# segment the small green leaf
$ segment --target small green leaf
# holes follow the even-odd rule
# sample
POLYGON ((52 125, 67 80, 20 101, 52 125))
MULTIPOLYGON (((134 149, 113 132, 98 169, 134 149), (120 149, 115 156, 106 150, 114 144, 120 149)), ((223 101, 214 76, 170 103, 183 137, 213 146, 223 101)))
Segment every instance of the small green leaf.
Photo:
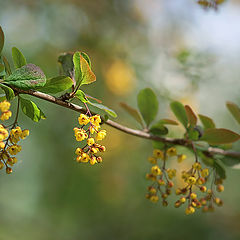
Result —
POLYGON ((150 88, 146 88, 142 90, 141 90, 138 95, 137 98, 138 103, 138 107, 143 118, 147 126, 149 126, 153 120, 154 120, 157 115, 158 109, 158 101, 156 96, 154 92, 150 88))
POLYGON ((211 129, 216 128, 214 121, 210 118, 204 115, 200 114, 198 115, 202 124, 205 130, 206 129, 211 129))
POLYGON ((199 138, 199 131, 195 129, 192 128, 188 130, 188 138, 192 140, 197 141, 199 138))
POLYGON ((176 120, 166 119, 162 119, 158 121, 159 124, 166 125, 178 125, 178 122, 174 121, 176 120))
POLYGON ((0 56, 4 45, 4 33, 1 27, 0 25, 0 56))
POLYGON ((154 135, 159 135, 159 136, 168 134, 168 130, 164 125, 160 124, 154 124, 150 129, 150 133, 152 133, 154 135))
POLYGON ((188 123, 189 123, 191 127, 195 127, 197 123, 197 117, 189 105, 185 105, 186 115, 187 113, 188 123))
POLYGON ((240 109, 236 104, 231 102, 227 102, 226 105, 228 109, 231 113, 232 115, 239 124, 240 124, 240 109))
POLYGON ((58 76, 53 78, 47 79, 46 84, 42 87, 37 88, 41 91, 41 92, 55 94, 66 90, 72 87, 73 83, 72 79, 70 77, 62 76, 58 76))
POLYGON ((12 50, 12 55, 15 68, 20 68, 25 65, 27 64, 26 58, 24 56, 21 52, 20 50, 15 47, 13 47, 12 50))
POLYGON ((141 126, 144 127, 144 125, 140 114, 138 110, 134 108, 133 108, 127 104, 122 102, 121 101, 120 106, 128 113, 139 123, 140 123, 141 126))
POLYGON ((228 156, 218 159, 225 165, 231 167, 235 167, 240 165, 240 160, 239 158, 229 157, 228 156))
POLYGON ((82 52, 81 53, 81 54, 83 57, 87 62, 90 68, 91 68, 91 61, 89 57, 86 53, 82 52))
POLYGON ((75 97, 79 99, 81 102, 85 103, 89 102, 90 103, 86 97, 85 93, 81 90, 77 90, 76 94, 75 92, 75 97))
POLYGON ((4 82, 10 85, 11 86, 26 90, 44 86, 46 83, 46 77, 41 69, 37 66, 33 64, 28 64, 24 66, 15 70, 10 76, 8 76, 4 82))
POLYGON ((201 136, 201 140, 205 141, 212 145, 224 144, 231 143, 232 143, 240 139, 240 135, 232 131, 227 129, 221 129, 223 128, 216 129, 217 128, 213 129, 209 129, 205 130, 202 137, 201 136))
POLYGON ((4 71, 5 67, 4 65, 0 63, 0 73, 4 71))
POLYGON ((218 159, 214 159, 214 167, 216 170, 216 171, 220 178, 224 179, 226 178, 226 174, 225 169, 222 165, 220 161, 218 159))
POLYGON ((4 56, 3 55, 3 60, 5 68, 6 73, 9 75, 11 75, 11 68, 9 63, 6 57, 4 56))
POLYGON ((197 151, 198 154, 201 158, 204 164, 208 166, 212 166, 210 167, 214 166, 214 162, 215 162, 213 158, 208 157, 201 151, 197 151))
POLYGON ((25 99, 21 97, 20 99, 21 107, 23 113, 34 121, 37 122, 41 120, 41 119, 45 119, 46 117, 42 111, 38 107, 35 103, 29 100, 25 99))
POLYGON ((152 144, 154 149, 158 149, 162 150, 166 147, 164 143, 162 142, 156 141, 152 141, 152 144))
POLYGON ((6 95, 6 99, 9 101, 11 101, 15 96, 14 91, 9 87, 1 83, 0 82, 0 86, 4 91, 6 95))
POLYGON ((95 103, 89 101, 88 103, 95 107, 104 111, 110 115, 111 116, 115 118, 117 117, 117 114, 111 109, 101 104, 95 103))
POLYGON ((187 128, 188 124, 188 119, 186 111, 182 103, 175 101, 170 104, 170 107, 172 111, 178 120, 182 123, 185 128, 187 128))
POLYGON ((73 76, 74 69, 73 58, 73 53, 69 52, 65 52, 67 53, 63 53, 59 55, 58 60, 58 61, 61 65, 61 72, 60 70, 61 75, 63 75, 68 76, 72 78, 73 76))

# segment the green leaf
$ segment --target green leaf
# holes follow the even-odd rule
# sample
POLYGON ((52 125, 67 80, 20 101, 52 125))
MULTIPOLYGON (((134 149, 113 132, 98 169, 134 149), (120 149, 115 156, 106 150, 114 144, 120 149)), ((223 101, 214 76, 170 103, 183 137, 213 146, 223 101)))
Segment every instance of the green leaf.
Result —
POLYGON ((8 76, 4 82, 10 85, 11 86, 26 90, 44 86, 46 83, 46 77, 41 69, 37 66, 33 64, 28 64, 24 66, 15 70, 10 76, 8 76))
POLYGON ((0 73, 4 71, 5 67, 4 65, 0 63, 0 73))
POLYGON ((73 76, 74 69, 73 58, 73 53, 69 52, 65 52, 67 53, 63 53, 59 55, 58 60, 58 61, 61 65, 61 69, 60 73, 63 75, 68 76, 72 78, 73 76))
POLYGON ((25 99, 21 97, 20 100, 22 112, 27 116, 33 120, 33 121, 38 122, 42 119, 45 119, 46 117, 42 111, 38 107, 35 103, 29 100, 25 99))
POLYGON ((138 95, 137 98, 138 103, 138 107, 143 118, 147 126, 149 126, 153 120, 154 120, 157 115, 158 109, 158 101, 156 96, 154 92, 150 88, 146 88, 142 90, 141 90, 138 95))
POLYGON ((205 130, 206 129, 211 129, 216 128, 214 121, 210 118, 204 115, 200 114, 198 115, 202 124, 205 130))
POLYGON ((226 178, 226 174, 225 169, 222 165, 220 161, 218 159, 214 159, 214 167, 216 170, 216 171, 220 178, 224 179, 226 178))
POLYGON ((164 125, 160 124, 154 124, 150 129, 150 133, 152 133, 154 135, 159 135, 159 136, 168 134, 168 130, 164 125))
POLYGON ((4 45, 4 33, 1 27, 0 25, 0 56, 4 45))
POLYGON ((95 107, 104 111, 110 115, 111 116, 115 118, 117 117, 117 114, 111 109, 101 104, 95 103, 89 101, 88 103, 95 107))
POLYGON ((178 122, 174 121, 176 120, 166 119, 162 119, 158 121, 159 124, 166 125, 178 125, 178 122))
POLYGON ((15 68, 20 68, 25 65, 27 64, 26 58, 24 56, 21 52, 20 50, 15 47, 13 47, 12 50, 12 55, 15 68))
POLYGON ((228 109, 231 113, 232 115, 239 124, 240 124, 240 109, 236 104, 231 102, 227 102, 226 105, 228 109))
POLYGON ((216 129, 217 128, 213 129, 209 129, 205 130, 202 137, 201 136, 201 140, 205 141, 212 145, 224 144, 231 143, 232 143, 240 139, 240 135, 232 131, 227 129, 221 129, 223 128, 216 129))
POLYGON ((195 127, 197 123, 197 117, 189 105, 186 105, 184 106, 185 108, 188 120, 188 122, 190 125, 190 127, 195 127))
POLYGON ((203 151, 197 151, 198 154, 201 158, 204 164, 208 166, 212 166, 210 167, 214 166, 214 164, 215 160, 212 158, 208 157, 203 153, 201 152, 203 151))
POLYGON ((133 108, 127 104, 122 102, 120 104, 121 107, 139 123, 140 123, 141 126, 144 127, 144 125, 140 114, 138 110, 134 108, 133 108))
POLYGON ((199 138, 199 131, 195 129, 192 128, 188 130, 188 138, 192 140, 197 141, 199 138))
POLYGON ((86 103, 90 103, 91 104, 86 97, 85 93, 81 90, 77 90, 76 94, 75 92, 75 97, 79 99, 81 102, 86 103))
POLYGON ((218 159, 225 165, 229 167, 233 167, 237 168, 238 165, 238 168, 240 164, 240 160, 239 158, 229 157, 228 156, 218 159))
POLYGON ((166 147, 164 143, 162 142, 156 141, 152 141, 153 148, 156 149, 164 150, 165 146, 166 147))
POLYGON ((80 84, 80 85, 89 84, 95 81, 96 81, 96 77, 94 73, 92 72, 87 60, 84 58, 80 52, 75 52, 73 56, 74 70, 76 83, 77 85, 80 84))
POLYGON ((47 79, 46 84, 42 87, 37 88, 42 92, 46 93, 50 93, 55 94, 66 90, 72 87, 73 83, 72 79, 70 77, 62 76, 58 76, 53 78, 47 79))
POLYGON ((0 86, 4 91, 6 95, 6 99, 9 101, 11 101, 15 96, 14 91, 9 87, 1 83, 0 82, 0 86))
POLYGON ((182 103, 175 101, 170 104, 170 107, 172 111, 178 120, 182 123, 185 128, 187 128, 188 124, 188 119, 186 111, 182 103))
POLYGON ((90 68, 91 68, 91 61, 89 57, 86 53, 82 52, 81 53, 81 54, 83 57, 87 62, 90 68))
POLYGON ((8 75, 11 75, 11 70, 10 65, 6 57, 4 56, 3 55, 3 60, 5 68, 5 70, 8 75))

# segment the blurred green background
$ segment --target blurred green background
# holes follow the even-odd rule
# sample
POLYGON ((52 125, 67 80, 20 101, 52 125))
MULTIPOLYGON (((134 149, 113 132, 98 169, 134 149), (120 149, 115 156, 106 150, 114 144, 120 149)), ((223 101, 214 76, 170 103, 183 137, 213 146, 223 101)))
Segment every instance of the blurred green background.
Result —
MULTIPOLYGON (((238 0, 228 1, 220 7, 218 11, 206 11, 199 7, 194 0, 147 0, 96 0, 92 1, 80 0, 63 1, 59 0, 15 0, 8 1, 0 0, 0 23, 6 35, 6 44, 3 53, 10 57, 11 47, 16 46, 23 52, 28 61, 40 66, 49 78, 58 74, 57 56, 60 52, 81 50, 87 52, 92 60, 93 69, 97 77, 97 83, 83 88, 86 92, 104 101, 106 105, 116 110, 119 116, 117 121, 131 127, 138 127, 119 106, 119 102, 126 102, 135 107, 137 91, 147 86, 153 88, 160 101, 159 117, 172 117, 168 107, 170 99, 176 99, 191 105, 195 111, 214 117, 218 127, 226 127, 239 132, 239 128, 225 108, 225 101, 230 100, 240 104, 239 94, 240 56, 240 5, 238 0)), ((39 240, 124 239, 212 239, 226 240, 233 239, 240 239, 240 193, 239 189, 240 173, 235 169, 228 169, 225 184, 225 192, 221 195, 225 205, 213 213, 203 214, 199 211, 192 216, 185 216, 183 208, 173 209, 174 197, 167 209, 158 204, 152 204, 144 198, 148 182, 144 179, 149 167, 147 159, 152 150, 151 142, 127 135, 105 126, 108 132, 107 138, 104 142, 107 148, 103 163, 94 166, 78 164, 74 161, 74 150, 77 145, 72 130, 77 124, 78 114, 38 99, 39 105, 48 118, 37 125, 24 116, 20 116, 21 127, 30 128, 30 135, 23 143, 23 152, 17 157, 20 161, 14 168, 14 173, 10 175, 0 174, 0 240, 31 239, 39 240)), ((172 166, 178 167, 173 161, 172 166)))

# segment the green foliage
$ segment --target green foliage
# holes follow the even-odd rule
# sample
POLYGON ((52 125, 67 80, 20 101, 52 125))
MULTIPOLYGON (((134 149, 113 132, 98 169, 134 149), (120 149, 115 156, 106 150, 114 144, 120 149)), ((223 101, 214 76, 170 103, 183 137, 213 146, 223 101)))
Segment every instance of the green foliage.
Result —
POLYGON ((156 96, 154 92, 150 88, 146 88, 142 90, 141 90, 138 95, 137 98, 138 103, 138 107, 143 118, 148 128, 149 124, 150 125, 157 115, 158 111, 158 101, 156 96))
POLYGON ((38 88, 41 92, 55 94, 66 90, 72 87, 73 83, 72 79, 70 77, 62 76, 58 76, 53 78, 47 79, 46 84, 42 87, 38 88))
POLYGON ((0 87, 4 90, 6 97, 7 100, 10 101, 15 97, 14 91, 9 87, 1 83, 0 82, 0 87))
POLYGON ((1 55, 2 50, 4 46, 4 33, 0 25, 0 55, 1 55))
POLYGON ((186 105, 185 104, 186 115, 187 113, 188 122, 190 126, 191 127, 195 127, 197 123, 197 117, 193 111, 190 106, 186 105))
POLYGON ((159 124, 168 125, 178 125, 178 122, 174 121, 176 120, 166 119, 162 119, 158 121, 159 124))
POLYGON ((88 101, 88 103, 95 107, 104 111, 112 117, 116 118, 117 116, 117 114, 111 109, 101 104, 97 103, 95 103, 88 101))
POLYGON ((41 69, 37 66, 33 64, 28 64, 24 66, 15 70, 11 75, 6 78, 4 82, 10 85, 11 86, 26 90, 31 89, 35 89, 33 88, 44 86, 46 83, 46 77, 41 69))
POLYGON ((216 127, 214 121, 210 118, 204 115, 200 114, 198 115, 202 124, 205 130, 206 129, 211 129, 216 127))
POLYGON ((0 73, 4 71, 5 67, 4 65, 0 63, 0 73))
POLYGON ((61 74, 66 76, 73 77, 74 68, 73 59, 73 53, 63 53, 58 57, 58 61, 61 65, 60 72, 61 74))
POLYGON ((225 179, 226 179, 226 173, 225 169, 222 165, 220 161, 218 159, 214 159, 214 167, 216 170, 216 171, 220 178, 225 179))
POLYGON ((38 122, 42 119, 46 119, 46 117, 39 107, 32 101, 30 100, 25 99, 21 97, 20 96, 20 101, 22 112, 27 116, 33 120, 33 121, 38 122))
POLYGON ((157 123, 153 125, 150 129, 150 133, 152 133, 154 135, 159 135, 159 136, 168 134, 168 130, 164 125, 160 123, 157 123))
POLYGON ((187 130, 188 123, 188 119, 186 111, 182 103, 175 101, 170 104, 170 107, 172 111, 176 117, 183 125, 187 130))
POLYGON ((225 144, 232 143, 240 139, 240 135, 232 131, 227 129, 221 129, 223 128, 216 129, 217 128, 213 129, 209 129, 205 130, 203 135, 201 138, 201 140, 203 140, 207 142, 212 145, 225 144))
POLYGON ((26 58, 24 56, 21 52, 20 50, 15 47, 13 47, 12 50, 12 56, 15 68, 21 68, 23 66, 27 64, 26 58))
POLYGON ((236 104, 231 102, 227 102, 226 105, 228 109, 237 122, 240 124, 240 109, 236 104))
POLYGON ((86 97, 85 93, 81 90, 77 90, 77 91, 74 96, 82 102, 85 103, 89 103, 88 99, 86 97))
POLYGON ((144 127, 144 126, 141 115, 140 114, 138 110, 134 108, 133 108, 127 104, 122 102, 121 101, 120 106, 128 113, 143 127, 144 127))
POLYGON ((3 56, 3 61, 5 68, 6 73, 9 75, 11 75, 12 71, 11 73, 11 68, 9 63, 6 57, 3 56))

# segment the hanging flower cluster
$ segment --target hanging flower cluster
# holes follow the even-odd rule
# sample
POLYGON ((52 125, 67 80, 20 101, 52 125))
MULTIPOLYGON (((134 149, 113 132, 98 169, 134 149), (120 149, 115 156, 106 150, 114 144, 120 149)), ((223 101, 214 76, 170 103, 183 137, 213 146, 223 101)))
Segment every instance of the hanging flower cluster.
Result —
MULTIPOLYGON (((17 144, 21 139, 25 139, 29 134, 29 130, 25 129, 26 130, 21 130, 20 126, 16 126, 16 120, 11 127, 12 128, 6 127, 2 124, 0 124, 0 169, 4 168, 5 165, 6 169, 6 173, 8 174, 12 173, 12 168, 9 166, 13 166, 16 162, 17 164, 17 158, 15 157, 14 156, 21 151, 21 146, 17 144)), ((12 113, 9 109, 10 108, 10 104, 9 102, 5 100, 6 101, 0 102, 0 110, 2 113, 0 119, 3 121, 7 120, 11 117, 12 113)))
POLYGON ((78 147, 75 152, 77 156, 75 160, 79 163, 89 163, 92 165, 103 162, 102 161, 102 157, 98 156, 97 155, 98 152, 105 152, 106 149, 105 146, 99 144, 95 141, 100 141, 104 139, 106 135, 106 130, 100 130, 100 127, 101 119, 100 115, 89 116, 85 114, 80 114, 78 121, 81 126, 80 128, 76 127, 73 129, 75 134, 75 137, 77 141, 82 141, 86 140, 86 145, 82 148, 78 147))
MULTIPOLYGON (((210 175, 209 168, 203 168, 200 162, 196 158, 196 161, 188 171, 182 171, 181 176, 184 182, 185 186, 182 188, 177 188, 175 193, 178 195, 182 195, 175 203, 175 207, 177 208, 185 204, 187 205, 185 212, 188 215, 194 213, 196 209, 201 208, 203 212, 210 212, 214 210, 214 204, 218 206, 223 206, 223 201, 215 195, 215 188, 219 192, 224 191, 224 186, 222 185, 223 179, 218 177, 214 169, 212 171, 210 175), (213 173, 212 182, 209 189, 206 185, 210 181, 211 174, 213 173), (196 192, 198 189, 200 193, 199 197, 196 192)), ((167 197, 171 194, 174 184, 171 180, 176 176, 176 169, 170 169, 166 167, 166 162, 170 156, 176 156, 179 163, 186 159, 186 155, 182 154, 178 155, 175 147, 171 147, 163 151, 158 149, 154 149, 153 156, 148 158, 149 162, 153 165, 150 172, 145 177, 153 183, 148 187, 148 193, 146 194, 146 198, 153 202, 159 202, 159 196, 161 197, 163 207, 168 205, 167 197)))

